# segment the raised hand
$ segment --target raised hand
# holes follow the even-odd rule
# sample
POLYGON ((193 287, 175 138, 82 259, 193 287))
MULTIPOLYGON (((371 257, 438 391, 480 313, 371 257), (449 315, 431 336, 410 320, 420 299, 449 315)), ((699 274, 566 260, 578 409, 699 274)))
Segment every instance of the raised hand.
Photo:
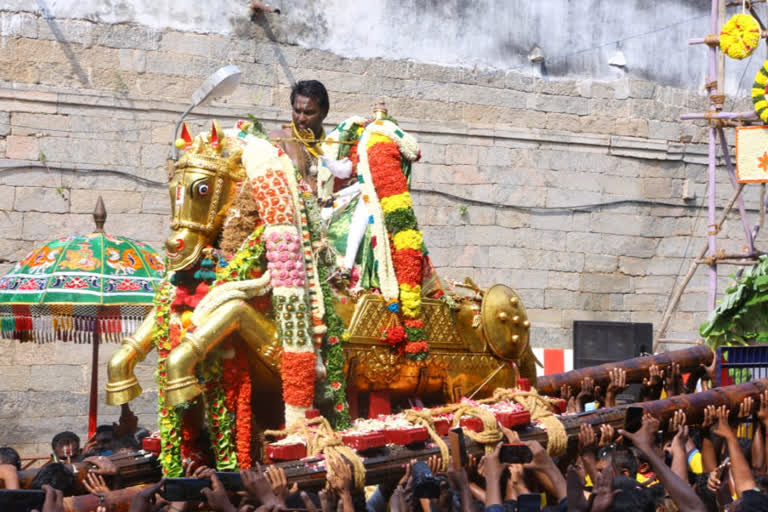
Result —
POLYGON ((241 470, 240 473, 244 488, 248 495, 263 505, 279 505, 280 501, 274 492, 271 484, 261 469, 260 465, 256 462, 256 467, 251 469, 241 470))
POLYGON ((643 415, 641 427, 636 433, 630 433, 625 430, 619 430, 619 433, 632 442, 635 447, 644 452, 648 452, 652 451, 654 442, 655 435, 659 428, 660 423, 658 419, 647 413, 643 415))
POLYGON ((665 381, 665 387, 668 396, 675 396, 681 394, 683 390, 683 382, 679 363, 674 362, 670 364, 665 381))
POLYGON ((282 468, 271 465, 269 465, 266 470, 265 475, 271 486, 274 494, 283 504, 289 492, 287 478, 285 472, 282 468))
POLYGON ((678 431, 679 427, 686 424, 686 415, 684 411, 680 409, 674 411, 672 418, 670 418, 668 428, 668 432, 673 432, 678 431))
POLYGON ((643 379, 641 393, 644 398, 650 400, 655 400, 659 399, 661 392, 664 374, 664 371, 660 369, 657 365, 651 365, 649 368, 649 377, 643 379))
POLYGON ((711 429, 712 432, 721 437, 726 438, 734 435, 733 431, 729 423, 730 411, 724 404, 716 409, 716 417, 717 421, 711 429))
POLYGON ((578 435, 579 454, 583 454, 587 452, 594 452, 597 446, 597 437, 592 426, 582 422, 578 435))
POLYGON ((582 412, 584 409, 584 404, 595 400, 595 387, 593 379, 589 377, 585 377, 581 382, 581 388, 576 398, 577 404, 582 412))
POLYGON ((605 407, 612 407, 616 405, 616 396, 628 388, 626 381, 626 370, 618 368, 614 368, 609 371, 609 383, 606 390, 606 396, 605 407))
POLYGON ((236 512, 237 510, 230 500, 226 490, 214 472, 210 477, 211 483, 211 488, 205 488, 200 491, 205 497, 209 507, 216 512, 236 512))
POLYGON ((704 409, 702 422, 701 423, 701 427, 704 429, 709 429, 715 423, 716 419, 716 407, 713 405, 707 405, 704 409))
POLYGON ((83 482, 84 486, 89 493, 94 494, 103 494, 110 491, 109 487, 106 484, 102 476, 94 472, 89 471, 86 476, 85 480, 83 482))
POLYGON ((615 430, 613 426, 609 424, 600 424, 600 437, 599 446, 602 447, 610 445, 613 441, 615 437, 615 430))
POLYGON ((567 402, 573 395, 573 389, 570 385, 564 384, 560 387, 560 398, 561 398, 567 402))
POLYGON ((717 357, 716 352, 712 358, 711 364, 707 365, 703 363, 700 364, 700 367, 704 369, 706 376, 714 387, 717 382, 716 374, 717 362, 717 357))
POLYGON ((768 428, 768 389, 760 393, 760 399, 759 408, 757 414, 757 418, 761 421, 764 426, 768 428))
POLYGON ((753 409, 754 405, 754 399, 750 396, 748 396, 740 403, 737 418, 741 419, 745 419, 749 418, 752 414, 753 409))

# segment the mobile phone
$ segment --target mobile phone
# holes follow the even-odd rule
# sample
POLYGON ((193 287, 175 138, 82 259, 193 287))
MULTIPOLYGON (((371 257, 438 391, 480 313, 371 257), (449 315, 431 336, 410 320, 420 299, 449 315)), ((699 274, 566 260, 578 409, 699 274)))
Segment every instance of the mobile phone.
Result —
MULTIPOLYGON (((468 458, 463 431, 462 427, 456 427, 458 428, 451 429, 449 433, 449 438, 451 441, 451 453, 454 458, 454 464, 459 463, 461 467, 466 467, 468 463, 468 458), (459 454, 457 459, 456 452, 459 454)), ((454 469, 458 469, 456 466, 454 469)))
POLYGON ((211 481, 208 479, 186 478, 168 478, 164 485, 161 494, 163 498, 170 502, 181 501, 206 501, 206 496, 200 492, 206 488, 211 488, 211 481))
POLYGON ((0 509, 4 512, 29 512, 32 510, 42 510, 45 500, 45 491, 40 490, 18 489, 0 489, 0 509))
POLYGON ((530 448, 524 444, 505 444, 501 446, 500 457, 500 461, 504 463, 527 463, 531 461, 533 457, 530 448))

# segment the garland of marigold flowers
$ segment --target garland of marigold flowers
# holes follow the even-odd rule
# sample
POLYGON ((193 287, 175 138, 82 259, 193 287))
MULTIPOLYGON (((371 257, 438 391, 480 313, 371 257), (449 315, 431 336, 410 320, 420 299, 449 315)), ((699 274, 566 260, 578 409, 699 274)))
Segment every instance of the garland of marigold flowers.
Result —
MULTIPOLYGON (((347 329, 344 322, 335 310, 331 288, 328 282, 329 274, 329 269, 327 265, 321 262, 322 258, 317 258, 317 270, 325 308, 324 322, 327 327, 327 331, 321 349, 321 354, 326 366, 326 382, 333 401, 334 406, 331 415, 326 415, 335 429, 347 429, 351 423, 346 396, 346 378, 344 372, 345 359, 342 343, 348 339, 347 329)), ((308 223, 310 236, 313 243, 320 240, 321 224, 321 219, 316 200, 311 193, 305 193, 302 197, 308 223)))
POLYGON ((157 349, 158 357, 155 375, 158 391, 158 422, 161 440, 161 448, 160 459, 163 469, 163 474, 169 477, 181 477, 184 473, 181 455, 182 429, 182 420, 181 413, 174 409, 167 406, 165 401, 164 390, 167 379, 167 358, 171 349, 178 345, 179 339, 172 340, 170 330, 171 305, 175 295, 175 288, 166 278, 161 285, 154 299, 156 324, 153 337, 153 343, 157 349))
MULTIPOLYGON (((399 300, 404 319, 404 332, 383 333, 389 344, 398 345, 401 341, 405 341, 404 351, 407 358, 415 360, 423 360, 427 357, 429 348, 426 339, 423 322, 420 318, 421 312, 421 287, 423 271, 424 252, 422 234, 419 230, 410 195, 407 180, 402 170, 400 149, 393 139, 387 134, 376 131, 368 136, 366 142, 368 170, 383 214, 383 221, 390 238, 389 242, 393 266, 399 289, 399 300)), ((375 121, 372 126, 383 125, 383 121, 375 121)), ((370 197, 363 195, 365 202, 370 204, 370 197)), ((374 239, 371 243, 379 243, 374 239)))

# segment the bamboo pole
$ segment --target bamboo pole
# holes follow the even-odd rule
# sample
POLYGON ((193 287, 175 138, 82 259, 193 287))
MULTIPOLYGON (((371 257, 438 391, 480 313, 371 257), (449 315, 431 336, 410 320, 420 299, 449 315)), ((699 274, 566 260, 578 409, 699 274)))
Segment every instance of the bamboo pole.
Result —
MULTIPOLYGON (((672 313, 677 306, 685 289, 692 278, 699 264, 697 260, 704 259, 708 250, 708 244, 702 248, 697 258, 692 262, 687 273, 679 287, 676 288, 662 318, 661 325, 657 334, 657 338, 653 347, 653 352, 657 352, 659 347, 659 339, 664 337, 671 319, 672 313)), ((725 222, 730 211, 744 188, 744 183, 739 185, 733 196, 722 212, 718 224, 721 228, 725 222)))

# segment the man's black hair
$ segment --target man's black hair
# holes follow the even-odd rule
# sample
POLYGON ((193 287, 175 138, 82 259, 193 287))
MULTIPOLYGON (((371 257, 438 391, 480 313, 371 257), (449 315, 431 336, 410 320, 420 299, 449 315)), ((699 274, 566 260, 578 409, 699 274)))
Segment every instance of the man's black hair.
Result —
POLYGON ((10 464, 16 467, 17 471, 21 471, 21 459, 19 453, 14 449, 10 447, 0 447, 0 464, 10 464))
POLYGON ((64 431, 59 433, 54 436, 51 442, 52 449, 55 450, 57 445, 71 441, 75 441, 79 445, 80 441, 79 437, 75 433, 68 431, 64 431))
POLYGON ((291 105, 293 105, 296 95, 315 99, 317 102, 320 108, 327 112, 329 109, 329 97, 325 86, 320 82, 316 80, 303 80, 294 84, 292 88, 290 97, 291 105))
POLYGON ((54 488, 62 491, 66 497, 73 494, 75 478, 72 472, 63 463, 52 463, 41 468, 35 477, 32 482, 31 487, 35 489, 42 489, 43 485, 47 484, 54 488))
POLYGON ((139 448, 140 444, 132 435, 128 435, 121 438, 114 440, 112 447, 114 451, 122 449, 128 449, 136 452, 139 448))
POLYGON ((616 469, 620 474, 625 468, 629 473, 629 478, 636 478, 638 467, 637 459, 633 452, 628 447, 617 446, 613 455, 613 462, 616 469))
POLYGON ((96 434, 104 432, 108 432, 112 433, 114 432, 114 428, 112 425, 108 425, 104 424, 105 425, 99 425, 96 430, 96 434))
POLYGON ((655 512, 656 508, 654 501, 645 488, 638 484, 637 480, 624 476, 618 476, 614 478, 613 485, 613 490, 622 490, 615 497, 611 510, 615 512, 655 512))

